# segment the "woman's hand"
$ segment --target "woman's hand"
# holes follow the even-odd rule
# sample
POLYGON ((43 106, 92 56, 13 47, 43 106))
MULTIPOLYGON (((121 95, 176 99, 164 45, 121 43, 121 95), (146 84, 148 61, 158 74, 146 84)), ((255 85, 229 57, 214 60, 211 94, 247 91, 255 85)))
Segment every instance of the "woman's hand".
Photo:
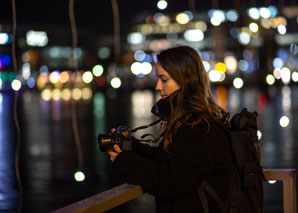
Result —
POLYGON ((122 152, 122 151, 118 145, 114 145, 113 147, 114 151, 108 151, 109 157, 110 155, 110 159, 113 163, 114 161, 118 155, 118 154, 122 152))

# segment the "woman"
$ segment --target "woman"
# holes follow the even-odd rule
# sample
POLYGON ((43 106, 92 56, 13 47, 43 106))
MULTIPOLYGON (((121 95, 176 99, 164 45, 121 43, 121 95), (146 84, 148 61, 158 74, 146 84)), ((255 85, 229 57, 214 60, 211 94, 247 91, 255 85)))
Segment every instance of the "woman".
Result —
MULTIPOLYGON (((162 127, 162 141, 157 149, 135 142, 133 144, 133 151, 123 152, 116 144, 113 151, 108 152, 114 168, 128 183, 141 185, 143 191, 155 196, 157 212, 204 212, 198 193, 198 188, 205 180, 215 190, 220 198, 225 201, 228 197, 230 180, 234 172, 231 155, 227 138, 223 129, 214 122, 222 118, 221 109, 215 102, 212 97, 209 82, 200 57, 194 49, 186 46, 179 46, 163 51, 157 55, 156 73, 157 79, 156 89, 160 94, 166 105, 161 116, 164 121, 162 127)), ((218 203, 206 193, 210 212, 221 212, 218 203)))

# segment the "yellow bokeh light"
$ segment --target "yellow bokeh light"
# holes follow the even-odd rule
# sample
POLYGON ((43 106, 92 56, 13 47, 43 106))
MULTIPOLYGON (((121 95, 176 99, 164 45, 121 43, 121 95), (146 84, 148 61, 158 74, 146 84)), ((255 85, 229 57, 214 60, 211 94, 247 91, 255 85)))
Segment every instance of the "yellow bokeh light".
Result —
POLYGON ((207 26, 205 22, 201 21, 195 23, 195 28, 199 29, 204 32, 207 30, 207 26))
POLYGON ((271 25, 271 21, 267 19, 262 19, 261 22, 261 26, 266 29, 270 29, 271 25))
POLYGON ((73 88, 72 95, 73 99, 75 100, 79 100, 82 96, 82 92, 79 88, 75 88, 74 90, 73 88))
POLYGON ((58 82, 60 78, 60 73, 56 71, 55 71, 51 73, 49 77, 50 82, 54 84, 57 83, 58 83, 58 82))
POLYGON ((68 72, 67 71, 63 71, 60 75, 60 81, 61 83, 65 83, 70 80, 68 79, 70 78, 68 72))
POLYGON ((52 99, 56 101, 60 100, 61 98, 61 91, 58 89, 54 89, 52 92, 52 99))
POLYGON ((82 91, 82 97, 84 100, 88 100, 92 98, 92 90, 91 89, 86 87, 87 88, 83 88, 82 91))
POLYGON ((179 13, 176 17, 176 19, 177 23, 182 24, 187 24, 190 20, 188 15, 184 13, 179 13))
POLYGON ((51 99, 52 93, 51 95, 51 90, 49 89, 45 89, 41 92, 41 96, 43 100, 48 101, 51 99))
POLYGON ((221 74, 226 72, 226 68, 227 69, 225 64, 221 62, 218 62, 217 64, 216 62, 215 69, 216 70, 221 73, 221 74))
POLYGON ((62 94, 61 95, 63 100, 67 101, 71 99, 71 94, 72 96, 71 90, 67 88, 66 88, 62 90, 62 94))

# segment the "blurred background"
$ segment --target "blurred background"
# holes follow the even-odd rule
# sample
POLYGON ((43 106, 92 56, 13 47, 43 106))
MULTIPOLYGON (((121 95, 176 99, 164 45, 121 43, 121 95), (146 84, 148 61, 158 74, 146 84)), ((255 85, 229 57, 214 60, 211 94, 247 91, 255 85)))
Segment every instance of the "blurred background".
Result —
MULTIPOLYGON (((125 183, 112 169, 107 154, 98 151, 97 134, 108 132, 111 128, 124 125, 132 128, 155 121, 156 117, 150 113, 151 107, 160 97, 154 90, 156 80, 155 73, 155 55, 160 51, 176 45, 188 45, 196 49, 202 58, 207 73, 212 83, 213 94, 217 102, 232 115, 246 106, 250 111, 257 111, 259 115, 259 135, 263 168, 297 168, 298 136, 298 58, 298 8, 296 0, 257 0, 243 1, 238 0, 220 1, 173 0, 129 1, 106 0, 96 1, 65 1, 3 0, 0 4, 0 212, 49 212, 125 183)), ((265 212, 283 212, 282 183, 273 181, 265 184, 265 212)), ((114 212, 154 212, 154 205, 152 197, 145 195, 114 210, 114 212)), ((158 134, 155 126, 137 134, 149 133, 158 134)))

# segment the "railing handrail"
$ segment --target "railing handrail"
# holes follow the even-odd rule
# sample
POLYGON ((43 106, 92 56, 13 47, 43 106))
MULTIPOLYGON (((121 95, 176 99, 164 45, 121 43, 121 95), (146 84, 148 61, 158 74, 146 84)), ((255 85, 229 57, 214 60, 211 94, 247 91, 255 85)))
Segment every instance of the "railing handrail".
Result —
POLYGON ((125 184, 120 185, 111 189, 95 195, 87 198, 75 203, 69 205, 60 209, 54 211, 51 213, 57 213, 80 212, 104 212, 120 205, 136 198, 142 195, 144 193, 139 185, 133 185, 125 183, 125 184))
MULTIPOLYGON (((53 213, 83 212, 104 212, 143 195, 143 192, 140 186, 136 185, 127 184, 123 184, 113 188, 104 192, 95 195, 52 212, 53 213)), ((284 213, 297 213, 296 188, 296 169, 264 169, 264 175, 266 180, 275 180, 282 181, 283 185, 284 213)))

